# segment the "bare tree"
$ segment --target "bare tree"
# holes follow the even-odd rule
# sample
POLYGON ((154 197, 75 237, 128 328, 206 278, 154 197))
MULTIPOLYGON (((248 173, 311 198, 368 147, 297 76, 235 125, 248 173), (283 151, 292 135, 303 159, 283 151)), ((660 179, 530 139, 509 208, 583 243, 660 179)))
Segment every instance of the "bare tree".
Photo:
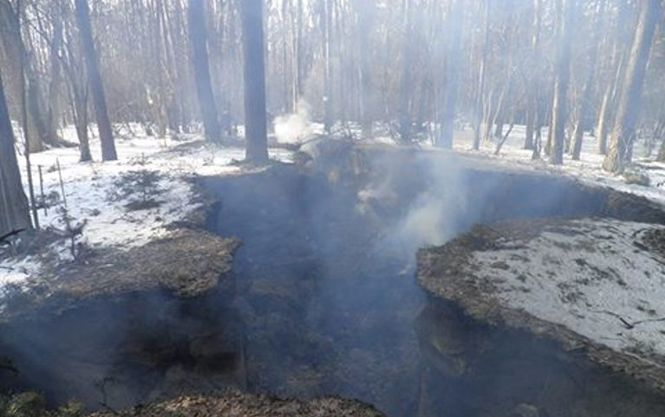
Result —
POLYGON ((616 118, 610 141, 609 151, 603 163, 603 167, 606 171, 617 173, 623 170, 629 152, 632 148, 639 111, 643 85, 647 64, 656 27, 660 19, 662 12, 661 0, 640 0, 640 13, 628 62, 624 79, 622 85, 616 118))
POLYGON ((537 125, 540 123, 541 116, 539 110, 539 101, 542 94, 539 90, 539 86, 541 77, 541 48, 542 4, 543 0, 534 0, 533 9, 533 32, 531 40, 533 65, 527 76, 527 94, 526 125, 524 149, 528 149, 537 151, 535 141, 537 125))
POLYGON ((246 161, 253 163, 263 163, 268 160, 267 139, 267 125, 265 79, 264 35, 263 22, 263 0, 243 0, 241 6, 244 58, 244 88, 246 152, 246 161))
POLYGON ((461 30, 462 32, 463 11, 462 2, 459 0, 454 0, 448 17, 448 25, 450 29, 449 37, 446 49, 446 74, 445 87, 443 97, 443 102, 439 119, 440 129, 436 142, 437 146, 448 149, 452 149, 458 91, 459 75, 462 59, 461 30))
POLYGON ((594 93, 594 78, 596 74, 596 70, 598 58, 598 45, 600 42, 600 29, 604 27, 605 1, 601 0, 598 12, 599 18, 594 22, 593 29, 593 33, 589 55, 589 59, 586 70, 587 71, 577 112, 577 116, 573 133, 572 156, 573 160, 580 160, 583 141, 585 124, 589 110, 592 106, 592 101, 594 93))
POLYGON ((76 28, 71 21, 65 18, 69 10, 61 9, 62 17, 65 22, 64 34, 66 41, 62 53, 62 66, 65 74, 68 80, 68 93, 72 116, 79 143, 80 162, 87 162, 92 160, 89 141, 88 126, 89 117, 88 114, 88 106, 89 84, 84 81, 87 77, 85 71, 85 65, 83 61, 83 55, 80 51, 80 42, 74 42, 76 28))
POLYGON ((412 142, 412 129, 413 125, 412 110, 413 97, 412 93, 414 84, 414 75, 411 67, 415 59, 415 49, 412 43, 415 34, 414 13, 413 0, 404 0, 403 5, 404 33, 405 33, 402 46, 402 65, 400 78, 399 97, 399 132, 400 140, 404 143, 412 142))
POLYGON ((333 24, 332 15, 333 15, 332 6, 333 0, 322 0, 322 16, 323 44, 324 76, 324 94, 323 98, 324 118, 324 128, 326 132, 330 133, 332 128, 333 120, 333 101, 332 66, 331 57, 332 51, 331 49, 333 24))
POLYGON ((196 90, 201 114, 203 121, 205 132, 206 140, 218 143, 221 139, 221 130, 212 86, 208 53, 206 23, 204 7, 204 0, 189 0, 188 17, 189 36, 190 40, 196 90))
POLYGON ((1 75, 0 76, 0 236, 22 229, 28 229, 32 227, 30 218, 28 201, 23 190, 14 144, 14 137, 1 75))
POLYGON ((484 23, 482 44, 482 48, 480 54, 480 60, 476 94, 474 106, 473 123, 474 137, 472 146, 474 150, 479 150, 482 135, 481 131, 483 116, 485 90, 487 74, 487 65, 490 30, 490 22, 491 0, 483 0, 484 16, 484 23))
POLYGON ((22 36, 22 14, 23 4, 19 1, 15 6, 7 0, 0 0, 0 30, 2 34, 0 40, 2 40, 5 57, 11 64, 8 72, 14 75, 16 81, 14 85, 14 94, 22 109, 24 106, 28 110, 26 127, 28 149, 32 152, 41 152, 44 148, 44 141, 48 140, 45 130, 45 124, 39 106, 38 90, 36 84, 37 80, 32 63, 32 58, 29 54, 22 36))
POLYGON ((99 68, 99 59, 95 48, 90 17, 89 5, 87 0, 75 0, 76 14, 83 55, 85 60, 90 88, 95 109, 97 125, 101 143, 102 155, 102 160, 106 161, 117 160, 114 137, 108 113, 105 92, 99 68))
POLYGON ((550 157, 550 163, 557 165, 563 164, 563 160, 565 136, 565 128, 568 116, 567 101, 567 94, 569 85, 570 73, 572 30, 572 23, 575 12, 576 4, 576 0, 558 0, 560 3, 562 17, 561 18, 555 85, 555 91, 552 109, 552 147, 550 157))

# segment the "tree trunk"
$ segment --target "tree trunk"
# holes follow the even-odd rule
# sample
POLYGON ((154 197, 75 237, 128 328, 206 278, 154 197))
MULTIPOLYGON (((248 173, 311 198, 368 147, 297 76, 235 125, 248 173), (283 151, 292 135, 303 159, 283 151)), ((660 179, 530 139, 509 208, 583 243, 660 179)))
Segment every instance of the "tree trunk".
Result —
POLYGON ((411 0, 405 0, 404 5, 405 31, 402 48, 402 62, 401 75, 399 91, 399 135, 401 143, 408 143, 412 141, 412 127, 413 123, 411 111, 412 111, 412 92, 414 83, 412 71, 412 67, 414 61, 415 49, 411 42, 414 35, 413 11, 411 5, 411 0))
MULTIPOLYGON (((62 75, 59 55, 62 48, 63 38, 63 23, 60 16, 53 18, 53 28, 54 36, 49 50, 51 65, 50 71, 51 77, 48 89, 48 109, 47 124, 48 134, 51 140, 57 143, 59 140, 57 133, 58 127, 58 120, 61 115, 60 101, 61 95, 62 75)), ((54 13, 58 10, 53 10, 54 13)))
POLYGON ((374 15, 375 12, 372 6, 364 2, 359 2, 358 19, 359 53, 360 57, 359 72, 359 85, 360 89, 359 100, 359 108, 361 123, 362 138, 370 138, 373 136, 374 108, 374 94, 373 83, 371 77, 371 55, 369 51, 371 51, 370 36, 373 25, 374 15))
POLYGON ((665 137, 661 139, 661 144, 658 155, 656 160, 659 162, 665 162, 665 137))
POLYGON ((474 108, 474 112, 473 127, 474 135, 472 148, 479 151, 482 134, 481 130, 482 128, 485 89, 489 40, 490 10, 490 0, 484 0, 484 26, 483 43, 481 53, 479 70, 474 108))
POLYGON ((612 83, 608 83, 602 101, 600 108, 598 119, 597 127, 598 153, 604 156, 607 152, 608 125, 610 121, 610 110, 611 106, 610 104, 612 93, 612 83))
POLYGON ((462 60, 461 47, 461 37, 463 14, 463 8, 460 0, 454 0, 448 20, 451 32, 447 47, 446 80, 442 109, 440 117, 440 131, 436 143, 437 146, 447 149, 452 149, 454 132, 455 114, 458 91, 460 64, 462 60))
POLYGON ((204 0, 189 0, 188 15, 188 21, 189 33, 196 90, 201 114, 203 121, 206 139, 207 141, 217 142, 221 141, 221 132, 215 100, 213 93, 208 52, 207 47, 207 35, 205 14, 204 7, 204 0))
POLYGON ((528 150, 533 150, 534 146, 535 122, 536 115, 535 114, 535 107, 532 99, 531 98, 531 93, 529 93, 529 97, 527 99, 527 105, 528 107, 526 111, 525 141, 524 142, 523 149, 528 150))
POLYGON ((557 65, 551 127, 552 133, 550 160, 552 164, 559 165, 563 164, 563 159, 565 139, 565 128, 568 115, 567 102, 567 95, 570 77, 571 46, 572 36, 572 22, 575 11, 575 2, 578 0, 559 0, 563 2, 563 14, 560 29, 560 42, 557 60, 557 65))
POLYGON ((87 70, 89 84, 95 109, 98 132, 100 137, 103 161, 117 160, 117 156, 111 123, 108 114, 107 106, 104 88, 99 68, 99 61, 95 47, 90 19, 90 12, 87 0, 75 0, 76 11, 76 15, 84 58, 87 70))
POLYGON ((87 92, 84 86, 80 85, 76 85, 72 87, 73 102, 72 105, 73 106, 74 122, 79 142, 80 162, 85 162, 92 161, 92 157, 89 144, 88 123, 87 92))
POLYGON ((526 135, 525 136, 524 149, 529 150, 535 150, 536 146, 535 139, 536 127, 539 123, 540 115, 539 109, 540 93, 538 89, 540 84, 540 71, 541 51, 540 45, 542 18, 542 0, 534 0, 533 11, 533 34, 531 42, 533 54, 533 61, 536 65, 532 70, 529 77, 527 85, 526 135))
POLYGON ((265 78, 264 38, 263 19, 263 0, 243 0, 241 8, 244 58, 244 97, 245 119, 246 149, 246 161, 253 163, 265 163, 269 160, 267 145, 267 124, 265 78))
POLYGON ((609 172, 617 173, 622 171, 632 144, 639 112, 643 83, 650 51, 656 27, 661 15, 661 0, 640 0, 640 14, 622 86, 614 127, 610 141, 610 147, 602 167, 609 172))
POLYGON ((25 65, 25 97, 31 133, 28 135, 30 139, 30 153, 42 152, 44 143, 54 144, 58 141, 53 137, 50 136, 48 128, 48 121, 43 118, 45 113, 41 102, 37 77, 29 61, 26 56, 25 65))
POLYGON ((30 219, 29 206, 22 184, 14 146, 14 138, 1 76, 0 77, 0 236, 21 229, 28 229, 32 227, 30 219))
MULTIPOLYGON (((40 119, 42 115, 38 112, 33 112, 34 108, 29 105, 28 92, 32 92, 37 91, 28 86, 25 77, 32 81, 31 70, 25 44, 21 32, 21 10, 15 10, 11 2, 3 0, 0 4, 0 36, 11 73, 18 80, 22 80, 14 83, 14 87, 13 96, 19 98, 23 107, 23 101, 28 99, 28 122, 27 124, 30 128, 27 137, 28 148, 30 152, 39 152, 43 150, 43 137, 40 133, 38 126, 43 124, 40 119)), ((22 7, 18 3, 17 8, 22 7)))
MULTIPOLYGON (((592 42, 592 50, 590 54, 590 61, 587 68, 587 74, 582 93, 581 99, 578 108, 578 113, 573 135, 572 154, 572 159, 577 161, 580 160, 584 134, 584 127, 594 93, 593 84, 594 86, 594 79, 598 58, 598 45, 600 42, 600 28, 604 27, 605 20, 602 15, 595 23, 595 27, 592 42)), ((602 4, 598 13, 605 14, 604 4, 602 4)))
POLYGON ((323 99, 324 115, 324 131, 329 134, 332 130, 333 118, 332 93, 333 89, 332 80, 331 44, 332 40, 332 0, 323 0, 324 13, 323 18, 323 48, 324 70, 324 95, 323 99))
POLYGON ((654 139, 659 140, 661 143, 657 157, 657 162, 665 162, 665 113, 664 111, 658 123, 656 128, 654 130, 654 139))

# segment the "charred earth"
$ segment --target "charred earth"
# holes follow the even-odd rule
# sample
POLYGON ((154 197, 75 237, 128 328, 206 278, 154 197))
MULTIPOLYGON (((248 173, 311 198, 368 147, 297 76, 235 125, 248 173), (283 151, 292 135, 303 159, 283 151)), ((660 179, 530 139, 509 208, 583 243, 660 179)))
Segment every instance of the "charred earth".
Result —
MULTIPOLYGON (((488 232, 479 239, 473 225, 515 224, 511 230, 538 233, 536 225, 578 220, 657 225, 665 223, 661 207, 644 199, 550 175, 513 171, 444 153, 347 147, 343 144, 292 165, 281 164, 242 175, 201 179, 200 186, 215 202, 210 208, 204 228, 214 235, 237 238, 242 244, 233 254, 233 268, 219 270, 219 282, 189 294, 164 285, 95 294, 63 303, 50 302, 7 318, 0 331, 2 354, 10 359, 19 373, 3 372, 2 381, 7 388, 38 390, 54 405, 76 397, 93 410, 108 407, 118 410, 191 393, 188 399, 156 404, 132 415, 149 416, 166 409, 188 413, 203 408, 224 410, 226 397, 196 397, 199 393, 232 389, 304 400, 333 396, 359 400, 390 416, 656 416, 665 414, 660 388, 609 358, 605 363, 539 327, 514 326, 501 315, 477 314, 466 303, 442 290, 471 264, 467 249, 490 244, 496 236, 488 232), (437 245, 414 259, 418 247, 437 245), (414 277, 417 271, 424 292, 414 277)), ((661 249, 659 230, 639 242, 661 249)), ((304 412, 291 415, 316 415, 309 405, 298 403, 304 412)), ((248 397, 233 393, 230 400, 242 404, 248 397)), ((256 415, 281 415, 260 406, 256 415)))

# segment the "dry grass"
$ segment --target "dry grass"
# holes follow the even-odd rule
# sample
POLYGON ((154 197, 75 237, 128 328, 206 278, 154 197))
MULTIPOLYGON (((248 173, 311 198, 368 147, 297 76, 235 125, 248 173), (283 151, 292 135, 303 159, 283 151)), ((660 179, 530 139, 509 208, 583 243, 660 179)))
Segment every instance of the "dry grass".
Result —
MULTIPOLYGON (((281 400, 268 397, 230 392, 219 396, 206 396, 184 397, 138 408, 119 414, 125 417, 178 417, 193 416, 202 417, 233 416, 256 417, 382 417, 381 413, 370 407, 357 402, 335 398, 318 399, 308 402, 293 400, 281 400)), ((109 413, 96 413, 89 417, 112 417, 118 414, 109 413)))

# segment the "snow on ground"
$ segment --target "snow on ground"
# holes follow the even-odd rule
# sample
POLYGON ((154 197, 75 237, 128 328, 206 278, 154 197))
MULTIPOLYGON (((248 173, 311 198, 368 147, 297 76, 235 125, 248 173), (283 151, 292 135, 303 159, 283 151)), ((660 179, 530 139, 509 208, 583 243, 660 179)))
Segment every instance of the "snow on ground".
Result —
MULTIPOLYGON (((486 158, 496 164, 504 165, 508 168, 549 173, 570 176, 590 185, 598 185, 637 195, 665 204, 665 163, 654 162, 652 155, 648 155, 644 143, 638 142, 635 147, 633 165, 627 171, 638 172, 647 176, 649 180, 649 186, 630 183, 624 175, 612 175, 601 169, 604 157, 597 152, 598 147, 597 138, 585 133, 580 161, 574 161, 569 154, 564 155, 564 165, 555 166, 548 163, 544 151, 540 160, 532 160, 532 151, 523 149, 526 127, 522 125, 515 125, 498 155, 494 154, 496 145, 495 141, 482 142, 479 152, 472 150, 473 132, 469 126, 456 130, 454 136, 454 151, 466 155, 486 158)), ((372 144, 397 145, 396 139, 383 132, 373 139, 361 139, 361 143, 372 144)), ((349 130, 356 137, 361 137, 361 130, 359 126, 351 124, 349 130)), ((423 142, 419 144, 423 150, 436 150, 430 142, 423 142)), ((548 131, 546 126, 541 130, 543 141, 546 141, 548 131)), ((381 128, 374 131, 381 132, 381 128)))
POLYGON ((474 252, 469 262, 477 272, 478 277, 485 280, 496 289, 495 295, 507 306, 524 311, 545 321, 561 324, 581 335, 616 350, 631 354, 637 353, 642 357, 651 357, 655 354, 665 356, 665 259, 660 255, 636 246, 635 242, 646 230, 654 229, 654 225, 607 220, 580 220, 547 228, 535 238, 523 244, 513 242, 496 250, 474 252))
MULTIPOLYGON (((238 173, 241 169, 230 163, 244 159, 244 150, 239 148, 227 148, 206 144, 195 135, 187 136, 181 140, 161 139, 145 136, 141 127, 135 127, 132 132, 125 131, 115 137, 119 161, 101 163, 99 142, 95 138, 91 141, 94 163, 79 163, 79 148, 58 148, 31 155, 34 187, 37 198, 41 195, 38 169, 42 166, 44 195, 54 194, 54 205, 46 211, 38 210, 41 229, 53 228, 61 231, 65 229, 60 178, 61 173, 67 210, 74 226, 86 221, 80 241, 87 247, 94 249, 111 246, 124 249, 143 245, 170 233, 168 226, 174 222, 183 219, 198 207, 190 179, 195 175, 225 175, 238 173), (151 190, 162 190, 147 198, 139 194, 123 195, 122 186, 131 187, 131 180, 151 183, 151 190), (128 210, 127 203, 150 198, 160 202, 159 206, 136 210, 128 210), (158 172, 155 182, 138 172, 158 172)), ((0 288, 9 283, 20 284, 30 277, 38 275, 44 255, 0 259, 0 288)), ((67 241, 63 240, 51 246, 50 254, 63 262, 71 261, 73 257, 67 241)), ((291 160, 291 152, 279 149, 271 149, 271 158, 283 161, 291 160)), ((28 182, 23 154, 18 152, 24 183, 28 182)), ((74 129, 67 129, 62 133, 65 139, 76 142, 74 129)))
MULTIPOLYGON (((469 127, 455 131, 454 142, 454 150, 459 153, 476 157, 481 156, 506 167, 571 176, 587 184, 605 186, 610 187, 619 191, 631 193, 665 204, 665 163, 655 162, 652 156, 648 155, 643 143, 636 144, 634 163, 628 171, 639 172, 649 177, 649 186, 629 183, 624 175, 610 175, 601 168, 605 156, 597 152, 598 145, 597 138, 585 133, 580 161, 575 161, 566 153, 563 166, 555 166, 548 163, 543 152, 541 160, 532 161, 532 151, 523 149, 526 127, 521 125, 515 125, 498 155, 494 154, 496 142, 492 141, 481 143, 481 149, 477 151, 472 150, 473 132, 469 127)), ((381 136, 365 142, 383 144, 396 144, 395 138, 387 136, 381 136)), ((422 143, 422 149, 433 150, 431 143, 422 143)), ((548 132, 546 126, 542 131, 543 140, 546 140, 548 132)), ((357 126, 353 131, 356 136, 360 136, 360 130, 357 126)))
MULTIPOLYGON (((665 163, 654 162, 650 156, 645 156, 646 152, 641 143, 637 145, 634 154, 634 165, 638 171, 648 176, 650 184, 647 186, 628 183, 625 176, 609 174, 602 169, 604 156, 597 153, 598 146, 596 137, 585 134, 580 161, 574 161, 569 155, 565 155, 563 166, 555 166, 550 164, 545 160, 531 161, 532 151, 523 149, 525 134, 525 127, 516 125, 503 146, 499 155, 494 155, 495 143, 483 143, 480 152, 471 150, 473 132, 469 129, 456 132, 454 147, 457 152, 473 155, 480 153, 496 162, 523 169, 560 174, 571 176, 585 183, 610 187, 617 190, 634 194, 665 204, 665 163)), ((547 129, 543 128, 542 133, 543 140, 547 139, 547 129)))

